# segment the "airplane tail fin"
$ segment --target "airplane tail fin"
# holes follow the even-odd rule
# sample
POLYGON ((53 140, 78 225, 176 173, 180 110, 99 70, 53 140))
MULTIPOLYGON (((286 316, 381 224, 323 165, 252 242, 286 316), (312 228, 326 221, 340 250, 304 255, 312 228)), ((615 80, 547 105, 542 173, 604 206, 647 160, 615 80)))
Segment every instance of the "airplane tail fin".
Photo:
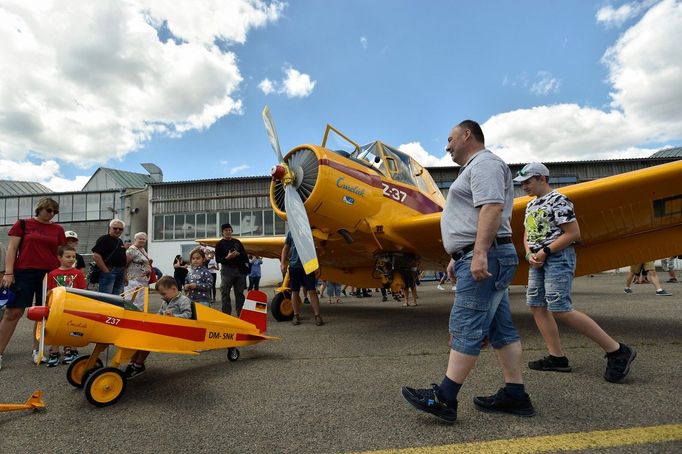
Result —
POLYGON ((264 292, 253 290, 248 292, 244 304, 240 313, 240 319, 253 324, 258 328, 261 333, 265 332, 267 328, 267 296, 264 292))

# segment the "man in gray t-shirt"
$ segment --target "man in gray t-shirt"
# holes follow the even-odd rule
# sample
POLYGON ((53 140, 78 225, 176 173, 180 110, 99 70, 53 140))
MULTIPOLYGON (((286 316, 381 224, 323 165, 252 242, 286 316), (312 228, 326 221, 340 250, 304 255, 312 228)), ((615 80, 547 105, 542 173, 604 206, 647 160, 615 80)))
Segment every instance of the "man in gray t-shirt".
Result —
POLYGON ((458 177, 450 188, 441 220, 441 231, 444 247, 452 258, 447 270, 449 275, 457 278, 457 293, 450 317, 449 328, 451 338, 449 359, 446 373, 442 383, 422 390, 403 386, 401 392, 406 401, 419 410, 429 413, 449 423, 455 422, 457 414, 457 396, 464 381, 476 363, 482 344, 489 343, 495 350, 504 373, 505 385, 492 395, 475 397, 474 404, 477 409, 487 412, 503 412, 523 416, 532 416, 536 413, 524 386, 521 371, 522 350, 519 336, 512 322, 507 289, 511 282, 518 264, 518 257, 511 239, 511 219, 513 200, 513 187, 511 171, 501 159, 485 148, 483 132, 477 122, 465 120, 453 128, 449 136, 447 149, 455 162, 463 166, 458 177))

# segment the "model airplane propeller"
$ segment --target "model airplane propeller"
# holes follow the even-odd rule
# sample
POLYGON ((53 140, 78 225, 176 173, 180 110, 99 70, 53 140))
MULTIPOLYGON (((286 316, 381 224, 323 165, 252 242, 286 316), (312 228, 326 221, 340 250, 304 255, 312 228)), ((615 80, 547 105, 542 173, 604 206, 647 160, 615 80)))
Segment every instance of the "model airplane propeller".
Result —
POLYGON ((299 191, 309 195, 312 190, 312 186, 307 180, 308 173, 314 171, 316 178, 317 166, 317 157, 309 150, 298 150, 290 154, 287 160, 282 157, 281 150, 275 126, 268 107, 266 105, 262 114, 269 139, 279 163, 271 169, 271 173, 274 179, 280 181, 284 187, 284 205, 290 232, 300 258, 306 273, 311 273, 319 268, 314 242, 309 220, 299 191))

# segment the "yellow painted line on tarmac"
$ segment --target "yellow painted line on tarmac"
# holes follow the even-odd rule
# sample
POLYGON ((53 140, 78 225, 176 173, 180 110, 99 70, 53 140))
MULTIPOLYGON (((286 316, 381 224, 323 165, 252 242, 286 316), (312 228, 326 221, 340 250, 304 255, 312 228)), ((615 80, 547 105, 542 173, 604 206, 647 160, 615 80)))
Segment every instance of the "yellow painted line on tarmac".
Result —
POLYGON ((398 453, 402 454, 423 453, 451 453, 464 454, 484 452, 490 454, 530 454, 546 452, 555 452, 616 447, 629 445, 662 443, 682 440, 682 423, 665 425, 587 432, 568 433, 564 434, 498 440, 413 448, 405 448, 389 450, 370 451, 366 453, 379 454, 398 453))

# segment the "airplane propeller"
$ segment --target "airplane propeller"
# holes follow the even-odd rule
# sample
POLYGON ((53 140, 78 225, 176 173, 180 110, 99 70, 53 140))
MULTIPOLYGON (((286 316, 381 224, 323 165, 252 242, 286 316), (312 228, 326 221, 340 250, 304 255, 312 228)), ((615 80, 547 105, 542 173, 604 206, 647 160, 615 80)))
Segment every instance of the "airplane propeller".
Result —
MULTIPOLYGON (((309 220, 304 207, 304 203, 298 190, 304 183, 304 169, 308 167, 308 156, 298 152, 289 158, 288 163, 284 161, 274 123, 267 105, 263 111, 262 115, 271 145, 280 164, 273 167, 271 173, 274 178, 281 181, 285 188, 284 203, 290 232, 305 271, 307 275, 319 268, 315 247, 309 220)), ((310 188, 302 188, 308 190, 310 188)))
POLYGON ((39 338, 38 361, 37 365, 41 363, 44 354, 45 340, 45 330, 46 320, 49 315, 49 307, 44 305, 42 306, 36 306, 29 308, 27 314, 27 318, 31 320, 36 322, 40 322, 40 334, 39 338))

